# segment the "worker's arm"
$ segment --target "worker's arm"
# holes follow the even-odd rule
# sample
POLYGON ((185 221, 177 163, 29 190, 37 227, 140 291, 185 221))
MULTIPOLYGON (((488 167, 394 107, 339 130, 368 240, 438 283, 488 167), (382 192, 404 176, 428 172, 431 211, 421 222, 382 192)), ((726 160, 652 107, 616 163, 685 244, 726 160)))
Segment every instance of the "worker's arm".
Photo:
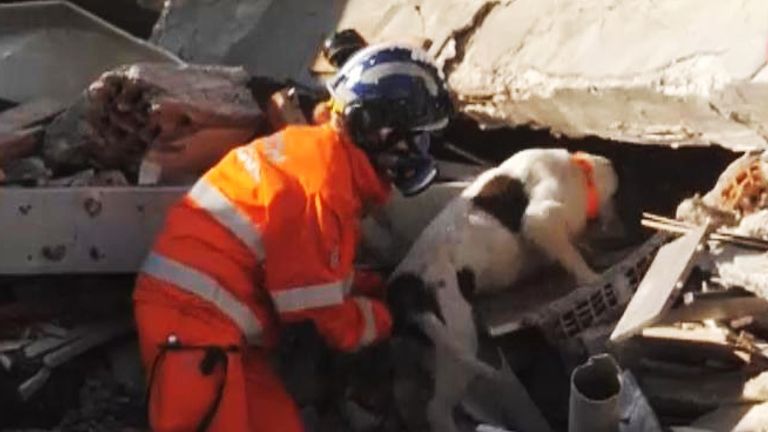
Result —
POLYGON ((288 323, 309 320, 313 321, 319 333, 331 347, 343 351, 354 351, 388 337, 391 330, 392 322, 390 314, 383 302, 368 296, 344 296, 343 282, 337 290, 333 283, 308 288, 300 288, 272 293, 273 302, 281 320, 288 323))

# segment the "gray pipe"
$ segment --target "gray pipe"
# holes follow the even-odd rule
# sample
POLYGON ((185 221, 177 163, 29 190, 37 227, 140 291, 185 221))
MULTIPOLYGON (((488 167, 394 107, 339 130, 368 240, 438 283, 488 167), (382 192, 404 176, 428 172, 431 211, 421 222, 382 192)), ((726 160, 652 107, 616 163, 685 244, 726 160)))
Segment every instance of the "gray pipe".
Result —
POLYGON ((592 357, 585 363, 574 370, 571 376, 571 387, 568 432, 619 432, 620 418, 619 397, 622 386, 620 375, 620 369, 613 357, 607 354, 601 354, 592 357))

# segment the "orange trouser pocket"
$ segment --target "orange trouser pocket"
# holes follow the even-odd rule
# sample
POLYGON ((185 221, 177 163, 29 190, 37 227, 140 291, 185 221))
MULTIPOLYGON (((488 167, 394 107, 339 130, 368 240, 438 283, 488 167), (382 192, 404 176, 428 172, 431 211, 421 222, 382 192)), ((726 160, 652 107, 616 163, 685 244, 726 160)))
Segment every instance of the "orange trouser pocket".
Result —
POLYGON ((168 338, 170 342, 160 345, 151 369, 147 396, 150 422, 153 426, 155 432, 186 432, 207 430, 215 416, 223 395, 231 355, 239 355, 237 347, 233 346, 197 345, 186 345, 174 338, 168 338))

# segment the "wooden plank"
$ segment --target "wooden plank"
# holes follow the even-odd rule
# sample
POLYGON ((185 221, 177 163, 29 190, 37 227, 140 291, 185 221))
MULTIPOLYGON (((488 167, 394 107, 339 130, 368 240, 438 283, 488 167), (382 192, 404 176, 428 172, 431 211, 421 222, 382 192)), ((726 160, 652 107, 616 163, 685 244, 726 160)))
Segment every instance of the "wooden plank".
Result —
POLYGON ((26 103, 22 104, 10 109, 0 112, 0 132, 11 132, 26 128, 42 122, 54 116, 63 110, 65 107, 62 103, 51 99, 42 98, 26 103))
POLYGON ((659 323, 664 324, 670 324, 680 322, 702 321, 708 319, 716 320, 733 319, 749 316, 759 316, 768 314, 768 301, 762 298, 750 296, 740 296, 738 297, 709 297, 695 298, 690 304, 681 306, 672 310, 661 318, 659 323))
POLYGON ((619 342, 624 341, 636 334, 644 328, 657 322, 670 307, 688 276, 693 265, 694 258, 709 230, 705 225, 692 230, 687 234, 662 247, 654 259, 611 336, 611 342, 619 342))

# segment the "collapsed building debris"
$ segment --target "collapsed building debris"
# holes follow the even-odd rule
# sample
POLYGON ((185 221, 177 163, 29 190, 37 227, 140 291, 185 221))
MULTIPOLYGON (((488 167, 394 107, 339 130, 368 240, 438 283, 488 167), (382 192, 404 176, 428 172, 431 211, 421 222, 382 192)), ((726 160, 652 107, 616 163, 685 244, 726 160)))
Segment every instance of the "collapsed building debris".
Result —
MULTIPOLYGON (((649 53, 636 28, 621 37, 608 38, 636 5, 620 2, 603 16, 603 27, 577 25, 594 17, 578 3, 562 6, 551 2, 407 1, 381 8, 367 0, 351 0, 343 9, 338 2, 213 1, 202 2, 167 1, 153 39, 188 60, 243 65, 246 69, 185 65, 163 51, 126 62, 95 67, 81 77, 45 107, 47 86, 37 85, 42 93, 20 99, 0 93, 0 183, 71 188, 0 191, 0 220, 11 221, 0 247, 0 274, 135 273, 168 206, 183 193, 190 182, 224 152, 258 134, 266 121, 271 129, 312 122, 295 89, 273 89, 266 103, 251 96, 253 73, 308 82, 325 71, 314 62, 321 39, 333 27, 357 27, 368 39, 416 42, 441 58, 462 109, 486 126, 529 124, 573 136, 594 135, 627 141, 669 144, 718 143, 734 148, 764 146, 765 133, 757 124, 766 116, 751 101, 765 93, 763 59, 756 54, 765 8, 752 1, 741 9, 719 4, 692 17, 691 26, 700 28, 712 14, 723 14, 735 22, 747 22, 736 33, 750 42, 741 47, 731 39, 719 41, 710 53, 699 54, 688 42, 649 53), (596 51, 615 55, 612 62, 566 61, 557 53, 567 49, 589 60, 596 51), (511 22, 521 25, 499 44, 498 33, 511 22), (135 185, 177 184, 182 187, 130 188, 135 185), (550 25, 557 29, 549 40, 541 36, 550 25), (47 223, 46 235, 28 236, 47 223), (69 103, 91 82, 74 106, 69 103), (301 29, 287 24, 303 19, 301 29), (626 50, 626 44, 636 44, 640 50, 626 50), (47 121, 69 105, 50 125, 47 121)), ((625 250, 608 252, 595 267, 605 270, 600 283, 579 287, 556 271, 525 283, 511 295, 481 300, 479 317, 501 364, 498 373, 472 385, 475 395, 462 406, 477 430, 496 431, 526 410, 530 425, 552 413, 537 400, 529 380, 527 395, 510 365, 526 354, 527 346, 502 347, 500 339, 534 326, 562 349, 568 371, 591 355, 614 350, 622 365, 617 406, 612 406, 612 421, 620 417, 622 431, 658 431, 660 425, 688 424, 704 411, 717 409, 691 425, 716 430, 735 413, 726 404, 749 403, 752 410, 740 423, 752 424, 764 414, 767 328, 760 318, 768 308, 763 244, 755 239, 766 237, 765 167, 750 154, 746 167, 726 171, 733 185, 696 199, 693 208, 706 214, 675 223, 651 218, 666 231, 687 236, 667 244, 671 236, 658 234, 625 250), (689 385, 696 373, 705 374, 700 386, 689 385), (637 362, 626 361, 627 353, 636 353, 637 362)), ((396 410, 387 397, 366 392, 373 384, 361 373, 357 383, 335 382, 333 401, 302 403, 304 417, 324 420, 326 405, 333 404, 349 430, 397 430, 399 420, 389 416, 416 410, 420 381, 430 377, 376 371, 376 386, 398 393, 396 410)), ((360 263, 381 268, 394 267, 418 233, 464 183, 443 184, 408 202, 397 196, 391 206, 363 223, 365 238, 360 263)), ((47 336, 36 341, 6 340, 0 355, 30 361, 43 356, 42 366, 21 384, 21 394, 34 394, 50 370, 79 351, 105 342, 91 322, 87 337, 68 343, 80 330, 46 326, 47 336), (34 357, 26 351, 27 346, 62 346, 34 357)), ((693 5, 648 5, 643 29, 678 18, 693 5)), ((442 179, 470 179, 489 163, 469 154, 478 167, 440 161, 442 179)), ((61 424, 89 431, 88 415, 109 415, 99 408, 97 414, 79 413, 61 424)), ((571 395, 589 395, 599 387, 590 383, 571 395)), ((42 31, 39 45, 60 33, 42 31)), ((678 25, 662 34, 677 39, 678 25)), ((312 378, 301 375, 294 380, 306 385, 312 378)), ((83 393, 100 393, 90 383, 83 393)))
POLYGON ((219 0, 208 2, 194 2, 173 0, 165 2, 164 9, 150 39, 154 43, 192 63, 212 63, 243 66, 253 75, 269 77, 280 80, 292 79, 307 84, 312 83, 309 67, 317 55, 323 39, 335 29, 340 17, 352 2, 342 2, 327 0, 307 2, 302 0, 219 0))
POLYGON ((0 60, 0 98, 17 103, 23 103, 42 98, 52 99, 66 105, 74 101, 84 88, 104 72, 124 64, 143 62, 181 63, 179 59, 167 51, 134 37, 70 2, 53 0, 47 1, 0 4, 0 51, 4 52, 0 60))
POLYGON ((333 29, 354 28, 369 41, 412 41, 425 46, 444 64, 448 80, 462 110, 486 126, 532 125, 571 137, 595 135, 616 141, 673 145, 719 144, 737 150, 764 148, 768 141, 764 127, 768 114, 762 107, 768 86, 765 48, 768 31, 768 5, 759 0, 736 3, 709 1, 706 8, 695 0, 674 3, 624 0, 613 3, 610 8, 595 8, 590 0, 563 3, 555 1, 480 1, 410 0, 383 6, 375 0, 349 0, 340 11, 339 2, 286 2, 229 0, 206 3, 168 1, 152 40, 189 61, 243 64, 253 73, 308 82, 313 79, 304 68, 313 64, 322 37, 333 29), (724 23, 722 28, 734 29, 726 35, 713 30, 712 22, 724 23))
MULTIPOLYGON (((765 378, 768 370, 768 334, 762 317, 768 309, 768 301, 760 290, 759 281, 767 263, 768 243, 756 231, 743 227, 742 222, 754 226, 753 215, 759 215, 767 208, 764 154, 747 153, 725 169, 712 190, 683 201, 677 208, 677 220, 646 214, 642 223, 648 227, 682 236, 662 248, 655 258, 623 316, 613 331, 608 349, 617 353, 623 365, 633 370, 654 408, 665 424, 678 425, 692 424, 696 417, 716 409, 704 418, 704 431, 715 424, 736 426, 738 420, 731 422, 735 413, 746 414, 749 410, 735 411, 725 407, 734 404, 750 405, 763 403, 768 395, 765 378), (696 385, 690 385, 691 378, 696 376, 696 385), (743 266, 744 258, 750 265, 743 266)), ((743 430, 727 428, 710 430, 743 430)))
POLYGON ((93 166, 104 169, 119 169, 136 177, 143 159, 160 166, 160 180, 167 182, 189 181, 202 173, 229 150, 253 137, 260 125, 261 112, 245 85, 249 77, 242 69, 211 66, 182 66, 159 64, 133 64, 106 73, 89 87, 82 100, 53 123, 48 130, 43 151, 47 163, 55 168, 81 170, 93 166), (83 166, 84 161, 90 162, 88 166, 83 166))

